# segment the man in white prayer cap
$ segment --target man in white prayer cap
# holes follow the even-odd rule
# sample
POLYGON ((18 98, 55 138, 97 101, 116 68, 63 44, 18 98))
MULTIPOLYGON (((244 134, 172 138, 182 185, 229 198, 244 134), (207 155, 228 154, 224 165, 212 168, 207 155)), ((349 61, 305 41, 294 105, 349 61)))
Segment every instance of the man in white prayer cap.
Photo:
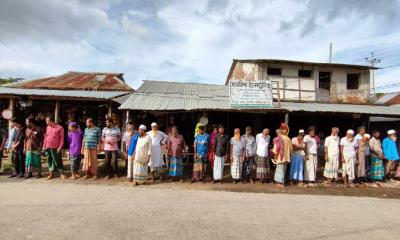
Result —
POLYGON ((387 160, 386 171, 386 176, 389 180, 390 179, 394 176, 393 172, 395 171, 397 172, 396 173, 395 177, 400 178, 400 167, 396 170, 397 164, 398 166, 399 160, 399 155, 396 144, 397 139, 395 130, 391 130, 387 131, 388 136, 383 140, 382 145, 383 154, 388 161, 387 160))
POLYGON ((324 142, 325 162, 325 166, 323 175, 327 178, 327 184, 331 186, 333 179, 337 180, 338 178, 338 171, 339 165, 340 151, 339 149, 340 137, 338 136, 339 132, 339 128, 335 127, 334 126, 331 130, 331 135, 326 138, 324 142))
POLYGON ((133 177, 135 186, 146 182, 148 177, 148 164, 150 160, 151 154, 151 142, 150 138, 146 133, 146 126, 144 125, 140 125, 139 128, 139 136, 137 141, 136 148, 134 156, 133 177))
POLYGON ((354 137, 354 131, 350 129, 346 132, 346 136, 341 139, 340 144, 340 150, 342 163, 342 171, 344 184, 348 185, 349 184, 353 185, 353 182, 355 178, 355 165, 358 142, 354 137))
POLYGON ((148 164, 150 168, 151 174, 151 181, 154 182, 155 178, 155 173, 158 172, 160 176, 160 180, 162 180, 161 169, 162 171, 162 166, 164 165, 163 154, 163 149, 165 146, 168 139, 168 136, 163 132, 158 130, 158 124, 154 122, 151 125, 151 131, 147 132, 147 134, 150 138, 152 144, 151 151, 151 156, 149 164, 148 164))

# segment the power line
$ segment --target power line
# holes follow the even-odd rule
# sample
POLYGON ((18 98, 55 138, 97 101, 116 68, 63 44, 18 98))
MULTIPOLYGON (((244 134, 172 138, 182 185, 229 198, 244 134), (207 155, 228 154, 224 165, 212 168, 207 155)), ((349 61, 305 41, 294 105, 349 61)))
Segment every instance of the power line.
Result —
POLYGON ((380 68, 380 69, 384 69, 394 67, 400 66, 400 64, 393 64, 395 65, 385 66, 380 68))

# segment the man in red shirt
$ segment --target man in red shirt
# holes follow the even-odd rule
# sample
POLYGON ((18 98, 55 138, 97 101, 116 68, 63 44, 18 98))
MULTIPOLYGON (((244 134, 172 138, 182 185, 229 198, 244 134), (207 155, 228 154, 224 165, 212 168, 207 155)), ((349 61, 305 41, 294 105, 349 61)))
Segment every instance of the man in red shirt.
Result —
POLYGON ((54 171, 57 170, 60 174, 61 179, 65 179, 64 170, 62 159, 62 149, 64 145, 64 129, 58 124, 56 124, 53 117, 46 117, 46 123, 47 125, 43 148, 44 148, 45 155, 47 158, 48 166, 50 174, 47 179, 49 180, 54 177, 54 171))

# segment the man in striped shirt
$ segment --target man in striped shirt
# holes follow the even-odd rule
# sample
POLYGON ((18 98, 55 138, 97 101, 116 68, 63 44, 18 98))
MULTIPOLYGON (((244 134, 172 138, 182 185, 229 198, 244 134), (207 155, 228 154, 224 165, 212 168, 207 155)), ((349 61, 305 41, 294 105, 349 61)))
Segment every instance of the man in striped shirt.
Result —
POLYGON ((87 178, 93 174, 93 180, 98 179, 98 174, 97 169, 98 171, 97 155, 100 151, 101 135, 101 129, 95 126, 92 118, 88 118, 86 121, 86 125, 87 127, 84 132, 84 137, 83 141, 82 152, 84 155, 83 168, 81 169, 85 172, 85 176, 82 178, 87 178))

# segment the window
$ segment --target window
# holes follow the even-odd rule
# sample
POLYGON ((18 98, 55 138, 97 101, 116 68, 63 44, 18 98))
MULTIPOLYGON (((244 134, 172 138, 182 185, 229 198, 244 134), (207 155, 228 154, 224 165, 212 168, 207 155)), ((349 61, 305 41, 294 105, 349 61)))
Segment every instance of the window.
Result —
POLYGON ((280 68, 269 68, 268 66, 267 70, 267 74, 270 75, 278 75, 280 76, 282 71, 281 70, 280 68))
POLYGON ((329 91, 330 90, 331 78, 331 73, 329 72, 319 72, 319 89, 324 89, 329 91))
POLYGON ((347 74, 347 89, 358 89, 359 87, 359 74, 357 73, 349 73, 351 74, 347 74))
POLYGON ((310 70, 298 70, 298 77, 311 78, 312 75, 312 71, 310 70))

